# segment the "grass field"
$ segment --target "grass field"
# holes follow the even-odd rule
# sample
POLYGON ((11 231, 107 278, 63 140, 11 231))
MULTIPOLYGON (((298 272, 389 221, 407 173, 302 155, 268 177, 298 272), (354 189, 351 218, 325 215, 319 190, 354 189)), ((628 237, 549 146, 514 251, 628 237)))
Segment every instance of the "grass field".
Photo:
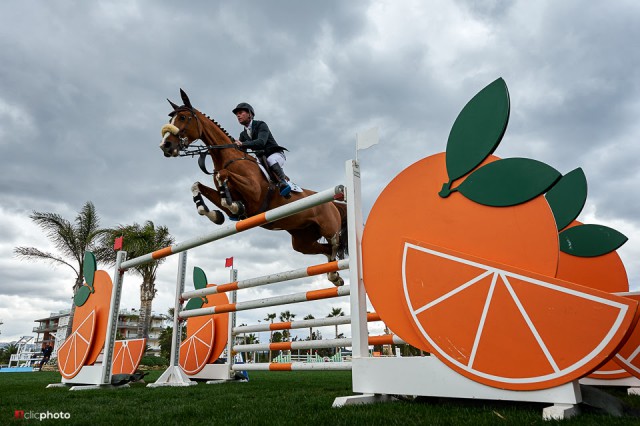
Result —
MULTIPOLYGON (((418 402, 399 402, 332 409, 333 398, 352 394, 350 373, 341 371, 331 372, 305 372, 285 373, 251 372, 249 383, 229 383, 218 385, 201 384, 186 388, 146 388, 144 384, 132 384, 129 389, 70 392, 63 388, 45 389, 48 383, 59 383, 61 378, 57 372, 44 372, 0 374, 0 425, 32 423, 47 424, 119 425, 279 425, 523 425, 551 424, 542 420, 541 415, 544 405, 500 402, 431 399, 418 402), (14 410, 23 410, 27 413, 65 412, 71 416, 69 420, 14 420, 14 410)), ((582 414, 572 419, 560 422, 564 425, 640 425, 640 418, 630 416, 614 417, 586 408, 582 414)), ((640 396, 628 397, 623 390, 607 391, 623 399, 628 406, 640 409, 640 396)), ((148 382, 155 381, 161 372, 153 371, 144 379, 148 382)))

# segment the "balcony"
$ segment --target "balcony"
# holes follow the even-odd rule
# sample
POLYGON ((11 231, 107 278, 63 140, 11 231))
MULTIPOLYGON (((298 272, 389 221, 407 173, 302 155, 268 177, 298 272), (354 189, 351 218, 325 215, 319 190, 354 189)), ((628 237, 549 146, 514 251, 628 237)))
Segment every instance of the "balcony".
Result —
POLYGON ((46 326, 42 326, 34 327, 32 331, 35 333, 39 333, 50 332, 55 331, 59 329, 58 325, 50 325, 46 326))

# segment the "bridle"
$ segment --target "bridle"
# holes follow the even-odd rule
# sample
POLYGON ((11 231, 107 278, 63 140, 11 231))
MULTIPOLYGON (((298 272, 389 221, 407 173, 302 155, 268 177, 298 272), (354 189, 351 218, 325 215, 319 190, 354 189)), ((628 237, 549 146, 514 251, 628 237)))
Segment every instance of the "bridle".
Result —
MULTIPOLYGON (((199 156, 198 161, 198 165, 203 172, 208 175, 214 175, 216 171, 211 172, 207 171, 205 162, 207 154, 212 153, 216 150, 223 149, 234 149, 239 150, 239 147, 234 143, 219 145, 196 145, 192 146, 191 143, 197 140, 202 140, 203 127, 195 111, 187 106, 184 106, 170 113, 171 118, 181 111, 187 111, 191 114, 188 118, 188 120, 195 118, 198 128, 198 137, 190 142, 185 133, 186 125, 175 135, 178 140, 179 157, 184 157, 188 156, 192 157, 199 156)), ((254 158, 246 156, 247 152, 243 151, 245 155, 242 157, 229 160, 223 165, 222 169, 224 169, 236 161, 243 160, 248 160, 258 162, 254 158)), ((231 141, 233 139, 229 137, 231 141)))

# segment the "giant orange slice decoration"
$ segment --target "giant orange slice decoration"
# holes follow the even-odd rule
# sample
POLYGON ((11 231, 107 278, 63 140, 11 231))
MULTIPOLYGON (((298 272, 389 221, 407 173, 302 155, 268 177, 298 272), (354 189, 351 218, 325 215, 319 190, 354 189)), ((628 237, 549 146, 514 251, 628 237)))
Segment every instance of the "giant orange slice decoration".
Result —
POLYGON ((187 339, 180 345, 180 353, 179 364, 185 373, 192 375, 201 371, 207 363, 213 350, 214 332, 214 320, 212 315, 209 316, 189 318, 189 320, 196 319, 201 321, 193 322, 193 325, 199 325, 199 328, 193 333, 187 336, 187 339))
POLYGON ((65 379, 71 379, 76 376, 85 363, 90 352, 95 333, 95 321, 96 317, 94 309, 87 314, 81 323, 77 324, 73 332, 65 341, 58 350, 57 354, 58 360, 58 367, 61 374, 65 379))
POLYGON ((604 362, 622 342, 633 323, 638 304, 633 300, 556 279, 425 243, 407 241, 403 253, 403 284, 407 305, 417 328, 439 359, 461 374, 486 385, 513 390, 536 390, 557 386, 584 376, 604 362))
MULTIPOLYGON (((228 340, 229 313, 219 314, 188 318, 186 326, 187 338, 182 344, 180 350, 180 365, 187 374, 195 374, 202 370, 206 364, 215 362, 219 357, 225 348, 228 340)), ((211 307, 230 303, 226 293, 216 293, 200 298, 191 299, 184 309, 195 309, 203 307, 211 307)), ((215 287, 215 284, 207 284, 206 273, 200 268, 194 266, 194 286, 198 289, 209 287, 215 287)))
POLYGON ((146 346, 146 338, 141 338, 139 339, 119 340, 115 341, 114 348, 114 355, 112 363, 112 374, 134 374, 139 365, 146 346))
MULTIPOLYGON (((613 359, 613 361, 637 378, 640 378, 640 323, 636 323, 631 334, 623 345, 613 359)), ((634 300, 640 303, 640 293, 636 292, 631 293, 622 293, 621 296, 634 300)))

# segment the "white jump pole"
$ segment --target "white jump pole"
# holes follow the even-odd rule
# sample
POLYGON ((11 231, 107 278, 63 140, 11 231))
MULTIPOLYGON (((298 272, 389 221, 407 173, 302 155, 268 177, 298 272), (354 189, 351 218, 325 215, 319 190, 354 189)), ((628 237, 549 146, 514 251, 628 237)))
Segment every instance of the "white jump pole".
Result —
MULTIPOLYGON (((228 332, 227 349, 228 379, 232 379, 233 375, 233 371, 232 369, 235 362, 235 356, 233 353, 234 338, 232 332, 232 331, 236 324, 236 313, 231 311, 228 326, 228 332)), ((230 293, 230 303, 235 305, 237 301, 237 293, 234 289, 230 293)), ((232 267, 230 273, 230 282, 235 282, 237 279, 237 270, 232 267)))
MULTIPOLYGON (((237 352, 251 352, 267 350, 292 350, 315 349, 326 348, 347 347, 352 346, 352 338, 340 338, 335 339, 283 342, 264 344, 233 345, 233 350, 237 352)), ((379 336, 370 336, 368 339, 368 344, 376 345, 389 344, 405 344, 405 342, 397 336, 393 335, 383 335, 379 336)))
POLYGON ((124 270, 162 258, 224 238, 280 219, 293 215, 302 211, 333 200, 343 195, 344 191, 344 187, 340 185, 330 189, 325 190, 293 202, 220 228, 210 233, 180 242, 156 251, 135 258, 122 263, 119 267, 124 270))
MULTIPOLYGON (((260 332, 269 331, 299 329, 313 327, 331 326, 349 324, 351 321, 351 316, 341 316, 339 317, 321 318, 319 319, 303 320, 292 322, 284 322, 269 324, 259 324, 234 327, 233 333, 236 334, 260 332)), ((367 322, 381 321, 379 316, 374 313, 367 313, 367 322)))
POLYGON ((207 308, 202 308, 185 311, 180 312, 180 318, 184 319, 188 318, 220 313, 241 311, 288 304, 345 296, 350 294, 350 286, 344 286, 340 287, 335 287, 305 292, 248 301, 215 306, 207 308))
POLYGON ((233 366, 233 371, 310 371, 347 370, 351 370, 352 362, 335 362, 315 363, 293 362, 291 363, 271 363, 237 364, 233 366))
POLYGON ((148 384, 147 387, 174 386, 190 386, 198 384, 194 381, 191 381, 189 378, 179 366, 179 356, 183 322, 179 319, 179 313, 182 307, 180 296, 184 290, 185 282, 187 259, 187 251, 182 251, 179 257, 179 265, 176 286, 176 295, 174 307, 173 329, 170 359, 170 365, 160 377, 153 383, 148 384))
POLYGON ((228 283, 196 290, 184 292, 181 296, 184 301, 195 297, 202 297, 207 295, 220 293, 283 282, 300 278, 308 277, 341 270, 349 268, 349 260, 340 260, 306 267, 284 272, 272 274, 240 281, 233 280, 228 283))

